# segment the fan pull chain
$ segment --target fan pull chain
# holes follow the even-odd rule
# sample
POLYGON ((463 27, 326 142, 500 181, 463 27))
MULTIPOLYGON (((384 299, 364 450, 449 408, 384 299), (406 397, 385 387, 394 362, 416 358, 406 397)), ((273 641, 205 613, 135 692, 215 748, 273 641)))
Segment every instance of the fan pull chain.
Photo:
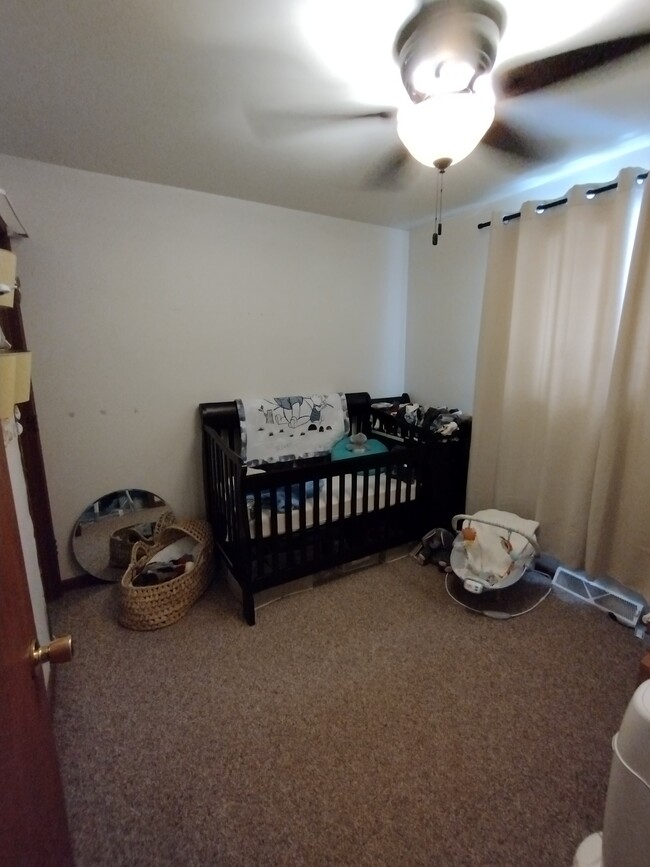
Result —
POLYGON ((434 161, 433 165, 438 171, 438 183, 436 193, 436 199, 434 221, 435 227, 432 239, 432 243, 435 247, 442 234, 442 212, 443 190, 443 177, 446 170, 451 164, 452 160, 448 158, 442 158, 434 161))
POLYGON ((439 175, 436 178, 436 191, 434 217, 434 231, 432 237, 432 243, 434 246, 438 244, 439 228, 441 228, 441 192, 439 180, 439 175))
POLYGON ((442 168, 438 173, 438 194, 436 198, 436 228, 433 234, 433 241, 434 245, 438 243, 438 238, 442 237, 442 177, 445 172, 442 168))

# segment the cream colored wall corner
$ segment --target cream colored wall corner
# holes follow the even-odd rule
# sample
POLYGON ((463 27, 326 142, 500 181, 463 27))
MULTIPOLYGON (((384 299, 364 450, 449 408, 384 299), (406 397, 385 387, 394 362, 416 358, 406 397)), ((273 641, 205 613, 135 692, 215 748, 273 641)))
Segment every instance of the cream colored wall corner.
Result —
POLYGON ((486 232, 478 233, 474 216, 461 219, 445 219, 444 234, 438 246, 433 248, 431 241, 432 226, 424 226, 411 231, 406 356, 406 382, 412 398, 428 406, 450 406, 471 414, 476 360, 488 237, 486 232))

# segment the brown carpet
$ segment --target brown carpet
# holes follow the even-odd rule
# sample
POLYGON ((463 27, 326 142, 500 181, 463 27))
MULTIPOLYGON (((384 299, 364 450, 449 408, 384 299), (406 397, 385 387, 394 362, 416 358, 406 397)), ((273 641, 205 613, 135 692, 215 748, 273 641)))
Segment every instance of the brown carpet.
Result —
MULTIPOLYGON (((244 624, 237 604, 223 582, 215 583, 182 621, 158 632, 137 633, 116 623, 116 586, 105 585, 72 591, 50 608, 55 633, 72 632, 77 646, 73 663, 57 671, 55 723, 78 867, 89 865, 201 865, 255 865, 388 865, 451 867, 569 867, 580 839, 601 826, 612 740, 634 688, 642 647, 632 631, 557 590, 532 613, 503 622, 467 612, 448 597, 441 574, 408 558, 355 573, 262 608, 255 628, 244 624)), ((520 602, 529 604, 542 594, 544 580, 519 583, 520 602)))

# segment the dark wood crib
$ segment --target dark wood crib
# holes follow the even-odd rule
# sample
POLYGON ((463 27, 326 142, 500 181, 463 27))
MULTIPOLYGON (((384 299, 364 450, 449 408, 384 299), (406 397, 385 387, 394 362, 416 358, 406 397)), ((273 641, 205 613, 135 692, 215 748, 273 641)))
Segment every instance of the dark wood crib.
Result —
POLYGON ((442 519, 447 527, 453 515, 463 511, 467 460, 464 440, 443 444, 443 449, 372 407, 375 402, 409 402, 407 393, 395 398, 372 399, 367 392, 346 394, 350 433, 361 432, 384 443, 389 451, 336 461, 323 457, 264 465, 264 471, 248 469, 241 457, 240 421, 235 401, 203 403, 199 407, 202 424, 204 493, 207 517, 213 527, 215 547, 229 572, 241 589, 244 617, 251 626, 255 623, 255 593, 416 540, 442 519), (448 498, 448 509, 440 506, 448 498))

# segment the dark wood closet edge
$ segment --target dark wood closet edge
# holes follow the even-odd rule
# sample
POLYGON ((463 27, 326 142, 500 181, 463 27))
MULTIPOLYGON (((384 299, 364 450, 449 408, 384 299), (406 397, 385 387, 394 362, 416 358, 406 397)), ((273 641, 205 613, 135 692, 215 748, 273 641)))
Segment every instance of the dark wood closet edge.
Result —
MULTIPOLYGON (((29 402, 20 405, 21 421, 23 432, 19 438, 20 449, 27 490, 28 505, 33 525, 37 554, 46 603, 62 596, 62 584, 48 490, 33 389, 31 389, 29 402)), ((28 349, 20 308, 21 294, 17 288, 13 308, 0 307, 0 327, 15 351, 24 351, 28 349)), ((11 244, 6 224, 0 217, 0 248, 11 251, 11 244)))

